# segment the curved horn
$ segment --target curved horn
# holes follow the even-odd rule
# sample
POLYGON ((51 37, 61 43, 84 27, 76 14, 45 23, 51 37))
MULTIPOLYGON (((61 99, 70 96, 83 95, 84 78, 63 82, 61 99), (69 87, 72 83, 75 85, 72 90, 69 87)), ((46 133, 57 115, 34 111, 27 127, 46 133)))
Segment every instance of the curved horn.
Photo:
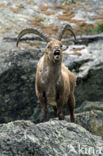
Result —
POLYGON ((17 41, 16 46, 18 46, 18 44, 21 38, 25 35, 29 33, 33 33, 40 36, 42 38, 47 42, 51 41, 50 40, 47 34, 46 34, 40 30, 35 28, 28 28, 23 30, 19 33, 19 34, 17 38, 17 41))
POLYGON ((75 34, 72 29, 72 28, 69 24, 65 24, 62 28, 63 29, 60 29, 58 37, 58 40, 61 40, 63 35, 67 29, 68 30, 72 33, 72 36, 73 34, 75 41, 76 39, 76 38, 75 34))

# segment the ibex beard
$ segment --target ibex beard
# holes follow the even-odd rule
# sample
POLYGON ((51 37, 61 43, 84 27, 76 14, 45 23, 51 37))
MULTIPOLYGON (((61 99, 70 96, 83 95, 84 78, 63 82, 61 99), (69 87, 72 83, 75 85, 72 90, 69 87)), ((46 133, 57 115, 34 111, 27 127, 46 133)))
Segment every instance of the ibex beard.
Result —
MULTIPOLYGON (((38 98, 39 99, 43 114, 43 120, 46 121, 47 119, 48 105, 52 106, 60 121, 64 119, 63 107, 65 107, 66 103, 68 106, 68 111, 70 111, 70 118, 72 122, 75 122, 74 112, 75 102, 74 91, 76 84, 76 79, 73 73, 70 71, 68 69, 62 62, 63 55, 63 51, 62 42, 60 41, 62 37, 62 34, 63 32, 64 34, 64 29, 63 29, 61 34, 61 31, 60 34, 57 40, 49 40, 45 34, 40 31, 39 31, 36 29, 24 29, 19 35, 17 42, 17 45, 22 36, 27 33, 33 33, 37 34, 37 33, 48 42, 47 46, 46 46, 44 55, 42 56, 38 62, 36 72, 35 86, 36 94, 38 98)), ((69 27, 66 24, 65 28, 69 27)))

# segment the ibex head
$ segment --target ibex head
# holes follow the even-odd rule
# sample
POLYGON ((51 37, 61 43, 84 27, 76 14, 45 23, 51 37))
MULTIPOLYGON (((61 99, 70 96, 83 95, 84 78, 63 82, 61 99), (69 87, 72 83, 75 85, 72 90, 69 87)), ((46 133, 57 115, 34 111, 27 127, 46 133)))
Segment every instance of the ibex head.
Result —
POLYGON ((29 33, 33 33, 40 36, 45 41, 47 42, 47 46, 45 50, 46 53, 50 60, 57 61, 63 60, 62 59, 63 49, 61 40, 63 36, 63 35, 65 32, 67 30, 71 32, 75 39, 76 41, 76 37, 73 31, 71 26, 68 24, 65 25, 60 29, 59 34, 57 38, 58 39, 50 39, 47 34, 46 34, 40 30, 35 28, 30 28, 22 30, 19 34, 17 40, 17 47, 18 45, 18 44, 21 38, 25 35, 29 33))
POLYGON ((45 50, 46 54, 50 60, 54 62, 59 61, 62 59, 62 54, 63 48, 62 50, 62 45, 61 41, 57 40, 51 40, 47 45, 47 46, 45 50))

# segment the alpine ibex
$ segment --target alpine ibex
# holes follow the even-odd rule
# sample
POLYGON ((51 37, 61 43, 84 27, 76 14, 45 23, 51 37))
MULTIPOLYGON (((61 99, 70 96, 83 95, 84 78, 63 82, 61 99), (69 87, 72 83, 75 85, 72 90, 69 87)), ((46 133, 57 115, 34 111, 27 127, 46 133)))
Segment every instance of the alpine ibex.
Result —
POLYGON ((40 102, 43 114, 43 119, 46 120, 47 118, 47 105, 51 105, 57 114, 59 118, 59 120, 63 120, 64 119, 63 108, 64 104, 67 104, 69 108, 71 121, 74 122, 75 122, 74 111, 75 104, 74 91, 76 83, 76 79, 73 73, 70 71, 68 69, 62 62, 63 54, 63 49, 61 40, 65 31, 68 30, 73 34, 73 35, 75 39, 75 35, 70 25, 67 24, 62 27, 62 28, 59 32, 58 38, 56 39, 50 39, 47 34, 46 34, 40 30, 35 28, 30 28, 22 30, 18 36, 17 41, 17 46, 22 36, 23 36, 28 33, 33 33, 40 36, 43 39, 47 42, 47 46, 46 46, 44 55, 42 56, 37 65, 36 74, 35 86, 36 94, 40 102))

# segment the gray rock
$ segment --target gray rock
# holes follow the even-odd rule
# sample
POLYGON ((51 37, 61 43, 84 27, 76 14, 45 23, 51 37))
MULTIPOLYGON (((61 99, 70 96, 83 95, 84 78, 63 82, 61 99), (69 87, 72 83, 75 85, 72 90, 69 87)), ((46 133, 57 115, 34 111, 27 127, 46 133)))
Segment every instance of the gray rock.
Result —
POLYGON ((70 156, 89 155, 103 155, 103 140, 99 137, 93 135, 89 132, 80 126, 72 123, 69 123, 65 121, 60 121, 52 120, 50 121, 45 123, 39 124, 36 125, 29 121, 19 121, 11 122, 7 124, 1 124, 0 127, 0 155, 3 156, 15 156, 13 155, 22 156, 35 156, 45 156, 45 155, 49 156, 56 155, 60 156, 65 155, 65 156, 72 155, 70 156))
MULTIPOLYGON (((83 55, 79 56, 69 56, 64 57, 64 62, 69 69, 74 72, 77 78, 77 85, 75 93, 76 97, 76 107, 75 111, 76 117, 76 121, 79 125, 67 122, 70 121, 68 116, 64 117, 67 121, 52 120, 48 122, 39 124, 36 125, 29 121, 23 121, 26 120, 30 120, 37 123, 42 121, 42 115, 40 105, 37 100, 35 94, 35 75, 36 65, 39 59, 42 55, 40 48, 46 47, 43 40, 38 48, 31 47, 30 45, 23 42, 20 46, 22 48, 16 48, 15 38, 19 32, 23 29, 27 27, 31 27, 30 21, 37 17, 41 18, 42 20, 41 24, 44 26, 51 24, 56 24, 54 25, 59 26, 66 21, 61 21, 56 17, 64 12, 62 8, 56 10, 52 8, 48 8, 49 11, 54 11, 55 14, 51 15, 47 15, 43 14, 40 9, 41 5, 59 5, 65 1, 60 0, 54 1, 46 0, 35 1, 37 0, 28 1, 0 0, 0 123, 9 122, 9 123, 0 125, 0 156, 37 156, 42 155, 54 156, 52 155, 61 156, 67 156, 92 155, 96 156, 103 155, 103 142, 102 138, 96 135, 99 135, 103 137, 103 68, 103 55, 102 51, 103 47, 102 40, 99 40, 95 42, 88 44, 88 46, 82 45, 75 46, 73 45, 66 51, 72 52, 72 48, 77 48, 84 47, 84 49, 78 51, 83 55), (3 37, 10 37, 15 39, 8 40, 4 40, 3 37), (21 121, 13 121, 15 120, 23 120, 21 121), (96 134, 94 136, 90 133, 96 134)), ((89 23, 93 23, 99 20, 95 19, 103 9, 103 1, 97 0, 99 1, 91 0, 91 2, 87 0, 82 0, 75 3, 79 4, 83 4, 83 8, 79 8, 73 7, 72 10, 75 14, 74 19, 82 19, 89 23), (93 12, 86 12, 86 9, 91 9, 92 5, 93 12), (90 2, 85 5, 84 7, 85 2, 90 2), (97 7, 100 9, 93 9, 97 7)), ((49 107, 48 119, 54 118, 53 110, 49 107)), ((66 108, 65 109, 65 114, 69 114, 66 108)), ((70 5, 72 3, 68 1, 70 5)))
MULTIPOLYGON (((84 102, 84 104, 80 106, 81 107, 75 110, 76 114, 75 112, 76 119, 76 123, 80 125, 90 132, 95 135, 102 136, 103 138, 103 112, 102 108, 100 111, 100 106, 98 109, 98 107, 100 103, 101 102, 84 102), (82 110, 83 108, 83 106, 85 110, 86 108, 86 111, 82 110), (97 104, 98 106, 95 105, 97 104), (77 113, 78 112, 80 113, 77 113)), ((70 118, 69 116, 65 116, 65 120, 70 122, 70 118)), ((100 104, 103 105, 103 103, 100 104)))
MULTIPOLYGON (((10 44, 7 42, 3 42, 4 43, 3 45, 0 49, 0 56, 1 54, 0 61, 0 115, 0 122, 6 122, 18 119, 28 119, 28 117, 30 117, 33 112, 33 109, 36 104, 35 91, 35 81, 34 81, 36 65, 37 63, 36 59, 38 59, 40 51, 35 49, 35 53, 34 50, 29 50, 29 49, 26 51, 16 49, 15 44, 14 46, 15 43, 10 44), (8 47, 8 49, 5 48, 8 47)), ((1 41, 0 43, 2 43, 2 40, 1 41)))
POLYGON ((91 43, 87 46, 80 45, 76 46, 72 46, 66 51, 73 51, 73 47, 74 49, 79 48, 84 48, 83 50, 79 51, 81 54, 81 56, 69 56, 65 58, 64 59, 65 64, 69 67, 69 69, 73 71, 76 74, 77 78, 77 82, 76 93, 75 91, 77 106, 80 106, 81 103, 87 100, 90 101, 102 101, 103 99, 103 79, 102 81, 103 74, 102 76, 103 70, 103 55, 102 51, 103 47, 102 40, 99 40, 92 43, 91 43))
MULTIPOLYGON (((41 110, 35 95, 35 71, 38 60, 42 55, 41 51, 38 46, 38 48, 31 47, 27 44, 22 43, 22 48, 16 48, 16 43, 12 40, 3 40, 3 37, 16 37, 19 32, 25 27, 31 27, 29 20, 35 17, 42 17, 46 20, 42 21, 44 25, 54 23, 57 25, 59 22, 60 26, 64 21, 56 20, 56 17, 59 12, 62 14, 63 10, 62 11, 58 9, 56 14, 49 16, 43 14, 40 9, 40 4, 47 5, 47 0, 46 0, 41 3, 41 0, 39 2, 35 1, 27 1, 29 2, 21 1, 15 1, 11 0, 5 1, 0 0, 0 43, 0 123, 6 122, 19 119, 27 119, 31 120, 36 123, 41 121, 42 117, 41 110)), ((64 63, 68 66, 70 70, 74 72, 77 77, 77 85, 75 93, 76 97, 76 106, 79 112, 84 112, 84 102, 86 107, 88 104, 84 101, 97 102, 100 111, 101 107, 99 104, 103 99, 103 82, 102 78, 103 68, 103 55, 102 51, 103 47, 102 40, 100 40, 89 44, 87 47, 83 45, 84 49, 80 51, 82 55, 80 56, 69 56, 64 59, 64 63)), ((102 8, 102 1, 98 1, 92 0, 92 4, 93 8, 99 5, 100 9, 92 12, 96 12, 96 17, 102 8)), ((92 5, 85 5, 85 7, 73 10, 78 11, 82 9, 82 17, 88 22, 88 18, 84 17, 86 9, 92 5)), ((48 1, 49 5, 59 5, 63 0, 57 1, 48 1)), ((52 109, 49 109, 48 119, 54 117, 52 109)), ((85 2, 89 2, 87 0, 83 0, 81 2, 77 2, 79 5, 85 2)), ((45 47, 45 43, 41 42, 41 48, 45 47)), ((76 48, 78 47, 73 45, 71 48, 76 48)), ((68 114, 67 110, 64 114, 68 114)), ((77 15, 81 16, 81 14, 77 15)))

